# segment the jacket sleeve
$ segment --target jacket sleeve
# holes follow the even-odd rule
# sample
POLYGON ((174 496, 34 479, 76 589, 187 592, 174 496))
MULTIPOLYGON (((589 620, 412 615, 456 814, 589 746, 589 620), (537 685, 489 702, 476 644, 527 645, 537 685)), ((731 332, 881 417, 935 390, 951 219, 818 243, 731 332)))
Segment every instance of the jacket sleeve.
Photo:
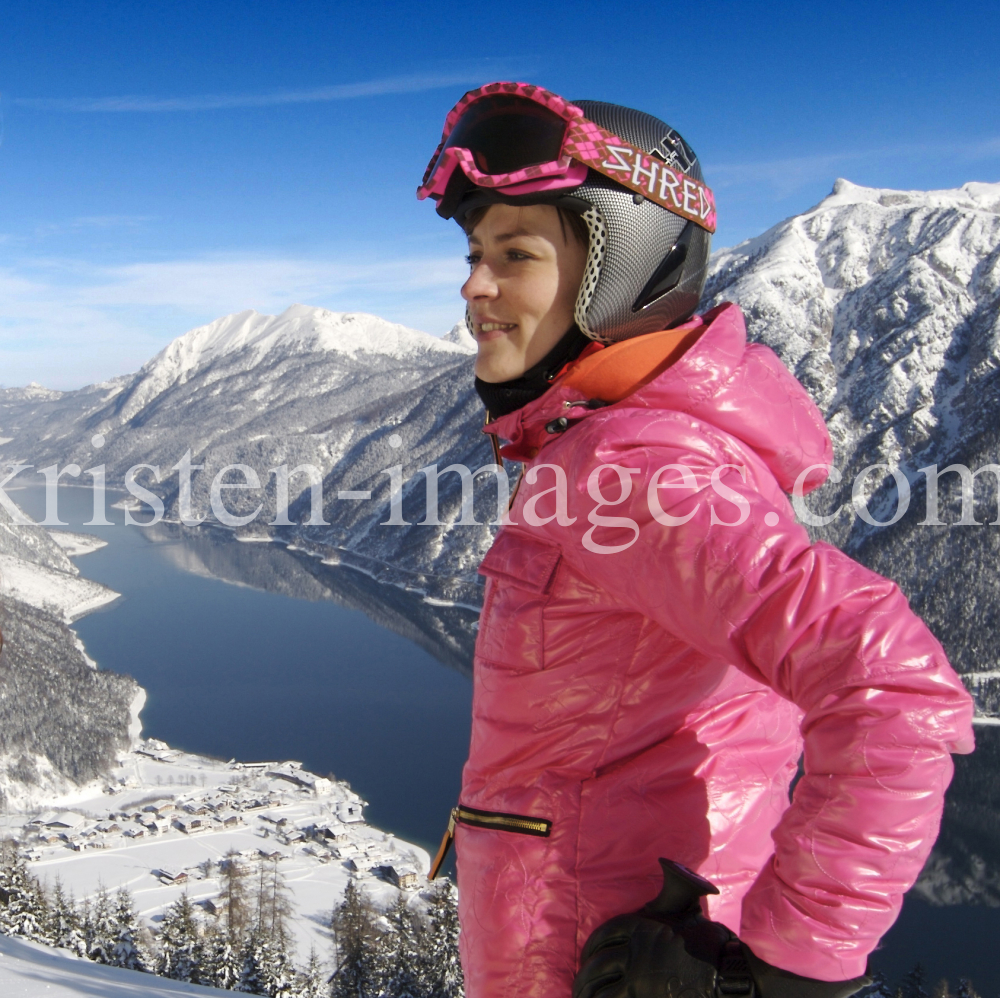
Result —
MULTIPOLYGON (((553 533, 568 560, 616 597, 710 657, 727 660, 802 708, 805 768, 792 803, 774 832, 775 852, 744 900, 740 937, 765 961, 804 976, 834 981, 863 975, 867 957, 898 915, 904 893, 916 881, 936 837, 952 765, 949 753, 972 751, 972 701, 933 635, 910 609, 899 588, 825 543, 813 544, 758 459, 727 437, 668 414, 648 428, 643 439, 616 446, 595 420, 573 430, 582 436, 568 452, 569 513, 577 522, 553 533), (626 502, 598 509, 587 482, 601 463, 631 469, 632 492, 626 502), (657 470, 668 464, 684 465, 692 478, 669 471, 659 478, 682 488, 654 489, 660 505, 649 502, 648 490, 657 470), (631 519, 635 529, 626 523, 595 525, 595 516, 631 519), (660 511, 687 521, 681 525, 659 522, 660 511)), ((612 501, 621 494, 617 475, 608 469, 600 479, 603 496, 612 501)))

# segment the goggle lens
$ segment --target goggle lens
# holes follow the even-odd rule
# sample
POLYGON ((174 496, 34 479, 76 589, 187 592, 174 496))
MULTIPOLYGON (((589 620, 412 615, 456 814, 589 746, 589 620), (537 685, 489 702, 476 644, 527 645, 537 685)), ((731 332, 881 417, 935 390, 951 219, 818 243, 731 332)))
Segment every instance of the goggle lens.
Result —
POLYGON ((486 174, 496 175, 508 173, 557 160, 560 156, 568 125, 563 117, 535 102, 515 95, 493 94, 472 103, 457 122, 442 150, 442 154, 452 146, 469 150, 479 170, 486 174))

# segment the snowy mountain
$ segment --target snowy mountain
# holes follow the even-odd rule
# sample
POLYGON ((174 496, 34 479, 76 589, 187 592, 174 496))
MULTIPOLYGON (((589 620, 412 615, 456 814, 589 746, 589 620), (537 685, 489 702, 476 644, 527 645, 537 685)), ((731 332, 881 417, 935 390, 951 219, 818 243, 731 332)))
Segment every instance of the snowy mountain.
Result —
MULTIPOLYGON (((918 469, 960 463, 975 471, 996 460, 1000 420, 1000 185, 970 184, 956 191, 908 192, 867 189, 839 180, 830 196, 814 208, 714 257, 704 304, 733 299, 747 312, 750 336, 773 347, 814 396, 827 417, 843 479, 808 501, 817 514, 845 505, 846 512, 812 532, 897 580, 943 642, 959 671, 973 675, 981 706, 992 714, 1000 705, 1000 681, 992 636, 1000 626, 1000 592, 994 582, 1000 531, 982 526, 996 519, 997 481, 988 471, 977 478, 975 517, 981 526, 948 526, 961 519, 957 473, 942 475, 939 486, 940 526, 924 525, 927 477, 918 469), (858 472, 874 463, 899 467, 913 490, 908 512, 890 527, 872 526, 851 513, 851 486, 858 472)), ((474 569, 490 542, 497 495, 492 475, 477 476, 477 526, 458 526, 461 496, 457 474, 441 478, 441 525, 424 525, 425 466, 462 464, 476 470, 493 461, 479 429, 482 409, 472 389, 471 358, 475 345, 461 323, 441 340, 377 318, 294 305, 277 318, 244 311, 180 336, 134 375, 64 394, 38 388, 0 390, 0 460, 106 466, 109 484, 120 485, 128 466, 157 465, 162 482, 143 479, 167 500, 168 518, 179 518, 179 472, 171 470, 189 449, 192 455, 191 510, 211 522, 209 483, 224 465, 243 463, 257 470, 263 489, 227 492, 227 505, 234 514, 249 514, 262 500, 263 511, 237 533, 277 536, 333 562, 343 562, 435 597, 473 603, 479 598, 474 569), (269 527, 277 500, 275 467, 313 464, 322 471, 325 525, 311 524, 306 477, 291 481, 290 525, 269 527), (404 526, 383 525, 390 511, 390 467, 402 466, 404 526), (369 499, 338 499, 338 491, 371 492, 369 499)), ((869 476, 870 510, 882 522, 892 516, 896 486, 884 469, 869 476)))
MULTIPOLYGON (((969 184, 955 191, 905 192, 862 188, 841 180, 819 205, 752 240, 715 255, 706 294, 708 304, 731 299, 745 308, 751 337, 772 346, 810 391, 826 416, 843 482, 827 484, 807 506, 824 515, 851 503, 852 481, 869 464, 898 466, 913 491, 908 512, 892 526, 876 527, 849 513, 809 530, 877 571, 896 580, 940 640, 977 699, 980 711, 996 716, 1000 707, 1000 674, 997 645, 1000 622, 998 480, 989 472, 977 476, 974 506, 963 526, 958 472, 944 475, 939 482, 939 525, 925 525, 928 477, 918 469, 961 464, 974 472, 1000 459, 1000 184, 969 184)), ((978 749, 972 756, 957 759, 940 838, 914 892, 934 904, 1000 904, 1000 781, 997 777, 1000 729, 977 727, 978 749)), ((896 484, 889 478, 887 487, 873 473, 869 506, 877 521, 889 521, 896 510, 896 484)))
MULTIPOLYGON (((751 337, 772 347, 812 394, 826 416, 843 482, 828 485, 807 505, 821 514, 846 504, 846 513, 812 531, 877 571, 898 581, 917 612, 928 621, 960 673, 983 673, 976 685, 981 706, 994 713, 1000 704, 999 680, 986 674, 998 668, 996 636, 1000 629, 1000 590, 996 582, 1000 529, 982 525, 997 521, 997 477, 985 472, 976 481, 975 525, 955 526, 961 517, 958 473, 943 475, 939 487, 940 526, 924 525, 927 476, 918 469, 963 464, 974 472, 1000 457, 1000 184, 968 184, 954 191, 904 192, 863 188, 839 179, 831 195, 809 211, 781 223, 759 237, 714 255, 705 304, 731 299, 744 307, 751 337), (892 526, 876 527, 851 514, 851 488, 856 475, 868 466, 881 463, 900 468, 913 490, 908 512, 892 526)), ((874 518, 885 523, 895 512, 896 485, 884 470, 871 474, 869 507, 874 518)))
MULTIPOLYGON (((323 472, 324 518, 330 525, 278 528, 276 532, 320 555, 355 564, 384 581, 403 582, 438 596, 476 602, 478 590, 474 569, 492 539, 489 526, 465 527, 450 537, 451 523, 460 516, 461 492, 457 474, 440 480, 441 526, 378 527, 389 515, 391 466, 402 465, 406 520, 424 519, 424 465, 461 463, 475 469, 492 462, 490 447, 476 429, 482 411, 472 389, 471 358, 475 344, 461 323, 442 339, 362 314, 343 314, 297 305, 277 317, 245 312, 223 318, 176 339, 133 376, 71 392, 39 394, 21 389, 0 390, 0 422, 6 442, 0 455, 42 468, 49 464, 106 465, 109 485, 122 485, 127 468, 139 464, 157 465, 162 480, 157 486, 147 472, 142 482, 166 498, 168 518, 179 519, 179 473, 171 470, 188 450, 196 467, 191 476, 192 512, 211 521, 210 484, 221 467, 244 463, 257 471, 264 493, 227 492, 228 509, 241 516, 263 501, 264 509, 241 533, 264 535, 275 514, 277 478, 268 469, 312 464, 323 472), (371 492, 371 500, 338 500, 339 490, 371 492)), ((304 474, 290 483, 292 525, 308 518, 306 480, 304 474)), ((476 487, 480 522, 495 518, 496 488, 481 475, 476 487)))

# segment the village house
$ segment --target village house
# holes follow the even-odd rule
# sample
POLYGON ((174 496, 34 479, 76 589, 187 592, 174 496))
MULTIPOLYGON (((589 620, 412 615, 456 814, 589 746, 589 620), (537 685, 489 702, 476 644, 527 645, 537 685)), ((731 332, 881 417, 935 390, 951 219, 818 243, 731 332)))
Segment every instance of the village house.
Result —
POLYGON ((188 816, 186 815, 175 818, 172 825, 182 832, 189 835, 204 832, 210 830, 211 826, 211 822, 199 816, 188 816))
POLYGON ((171 822, 169 818, 149 815, 140 820, 143 827, 151 834, 159 834, 167 832, 171 826, 171 822))
POLYGON ((143 812, 155 814, 161 816, 175 810, 175 802, 171 799, 162 799, 149 803, 142 808, 143 812))
POLYGON ((337 817, 344 823, 362 822, 364 820, 362 810, 363 804, 359 800, 354 801, 342 801, 337 803, 336 809, 337 817))
POLYGON ((174 885, 188 882, 188 875, 185 870, 176 868, 170 868, 168 869, 161 869, 152 871, 154 876, 158 877, 163 884, 174 885))
POLYGON ((47 828, 64 832, 74 832, 84 827, 90 820, 84 815, 70 811, 47 812, 30 823, 41 825, 47 828))
POLYGON ((381 879, 388 882, 401 889, 412 889, 418 887, 418 873, 409 867, 402 867, 397 870, 394 866, 386 864, 373 867, 372 872, 381 879))
POLYGON ((331 790, 332 784, 329 779, 317 776, 301 769, 301 763, 293 762, 288 762, 267 770, 266 775, 282 779, 315 793, 323 793, 331 790))

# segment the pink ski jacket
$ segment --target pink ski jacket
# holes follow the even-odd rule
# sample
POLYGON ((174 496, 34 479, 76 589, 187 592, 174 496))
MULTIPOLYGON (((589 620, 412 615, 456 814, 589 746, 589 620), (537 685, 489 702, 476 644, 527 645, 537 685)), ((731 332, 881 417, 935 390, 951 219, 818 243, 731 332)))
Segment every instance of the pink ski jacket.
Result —
POLYGON ((544 396, 487 427, 510 442, 503 453, 527 463, 510 515, 479 569, 488 580, 476 651, 472 738, 456 832, 462 954, 468 998, 568 997, 583 943, 598 924, 652 900, 662 886, 658 856, 679 861, 710 879, 722 893, 707 899, 707 915, 726 924, 766 961, 804 976, 834 981, 862 975, 868 955, 893 922, 935 839, 952 766, 949 754, 972 751, 972 701, 934 638, 895 586, 827 544, 810 542, 786 497, 799 479, 806 492, 821 483, 833 456, 821 414, 768 347, 747 344, 741 311, 727 304, 684 327, 702 333, 678 360, 618 403, 594 409, 566 373, 544 396), (789 787, 804 752, 804 771, 789 805, 789 787))

